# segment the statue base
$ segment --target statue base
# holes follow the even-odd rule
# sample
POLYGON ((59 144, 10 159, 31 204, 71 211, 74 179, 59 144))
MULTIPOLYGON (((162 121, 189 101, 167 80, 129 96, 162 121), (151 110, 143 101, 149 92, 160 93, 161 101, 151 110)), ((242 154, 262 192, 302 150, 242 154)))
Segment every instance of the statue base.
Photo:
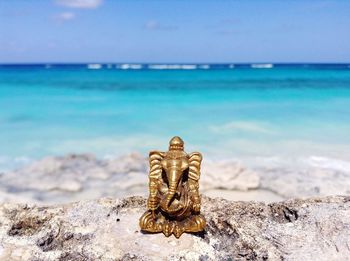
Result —
POLYGON ((204 230, 206 223, 205 219, 201 214, 196 215, 192 215, 181 220, 173 219, 166 217, 163 213, 159 211, 154 212, 149 210, 144 213, 140 219, 140 226, 142 231, 153 233, 162 233, 168 237, 173 233, 177 239, 185 232, 190 233, 200 232, 204 230))

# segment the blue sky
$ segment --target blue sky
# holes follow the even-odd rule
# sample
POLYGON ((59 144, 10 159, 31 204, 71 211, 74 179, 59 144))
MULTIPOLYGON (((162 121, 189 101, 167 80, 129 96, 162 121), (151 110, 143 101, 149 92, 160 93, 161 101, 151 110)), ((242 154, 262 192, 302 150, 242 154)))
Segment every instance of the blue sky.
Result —
POLYGON ((0 0, 0 63, 67 62, 219 62, 350 62, 350 1, 344 0, 333 1, 319 0, 285 0, 281 1, 257 0, 157 0, 0 0))

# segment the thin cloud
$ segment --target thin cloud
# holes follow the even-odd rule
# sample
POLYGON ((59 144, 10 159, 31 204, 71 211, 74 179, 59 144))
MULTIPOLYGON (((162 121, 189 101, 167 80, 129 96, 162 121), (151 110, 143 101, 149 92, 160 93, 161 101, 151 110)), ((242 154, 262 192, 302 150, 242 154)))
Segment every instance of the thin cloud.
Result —
POLYGON ((144 26, 144 27, 146 30, 163 31, 172 31, 177 29, 177 27, 176 26, 166 25, 161 24, 157 21, 153 20, 149 20, 144 26))
POLYGON ((98 7, 102 4, 103 0, 55 0, 56 4, 67 7, 71 8, 90 9, 94 9, 98 7))
POLYGON ((76 16, 75 13, 71 12, 63 12, 55 16, 56 19, 60 21, 69 21, 75 19, 76 16))

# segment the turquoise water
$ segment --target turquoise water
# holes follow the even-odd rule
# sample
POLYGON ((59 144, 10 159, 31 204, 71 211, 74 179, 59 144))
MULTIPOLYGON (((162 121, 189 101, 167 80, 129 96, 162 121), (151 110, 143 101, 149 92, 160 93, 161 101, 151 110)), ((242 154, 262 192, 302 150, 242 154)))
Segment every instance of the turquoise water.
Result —
POLYGON ((315 156, 345 159, 350 159, 350 68, 346 66, 341 68, 325 66, 288 66, 254 69, 249 67, 232 69, 220 68, 205 70, 120 70, 103 67, 97 70, 90 70, 83 66, 54 66, 47 68, 43 65, 35 66, 0 66, 0 166, 8 166, 17 162, 40 158, 47 155, 60 155, 68 153, 93 153, 99 156, 122 154, 137 151, 144 153, 152 149, 166 149, 168 140, 175 135, 181 136, 187 143, 188 150, 200 150, 210 157, 302 157, 315 156))

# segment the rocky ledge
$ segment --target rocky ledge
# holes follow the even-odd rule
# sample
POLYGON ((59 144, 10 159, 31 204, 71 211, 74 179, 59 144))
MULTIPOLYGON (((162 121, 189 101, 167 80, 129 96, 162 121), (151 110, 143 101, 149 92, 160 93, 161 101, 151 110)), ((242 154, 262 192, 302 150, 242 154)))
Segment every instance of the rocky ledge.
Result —
POLYGON ((47 207, 15 204, 0 204, 0 260, 143 260, 309 260, 350 260, 350 197, 333 196, 307 199, 297 199, 268 204, 256 202, 238 202, 202 197, 203 206, 202 211, 208 221, 205 233, 193 234, 185 234, 178 239, 172 236, 168 238, 161 234, 145 234, 139 231, 138 220, 145 209, 145 197, 132 197, 121 199, 104 198, 97 200, 72 203, 47 207))

